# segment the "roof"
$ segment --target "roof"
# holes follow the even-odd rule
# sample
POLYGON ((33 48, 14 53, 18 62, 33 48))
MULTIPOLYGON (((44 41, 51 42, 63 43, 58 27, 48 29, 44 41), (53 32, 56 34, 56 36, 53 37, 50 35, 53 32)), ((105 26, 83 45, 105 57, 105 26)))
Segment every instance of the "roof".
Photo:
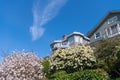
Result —
POLYGON ((73 35, 79 35, 83 36, 85 35, 79 32, 74 32, 70 34, 66 37, 69 37, 73 35))
POLYGON ((116 13, 120 13, 120 10, 112 10, 114 11, 109 11, 102 19, 92 30, 87 33, 87 37, 91 37, 94 33, 100 26, 100 24, 101 26, 103 22, 107 19, 110 14, 116 13))
POLYGON ((70 37, 74 35, 79 35, 83 37, 84 39, 89 40, 89 38, 85 36, 83 36, 85 35, 79 32, 74 32, 68 35, 65 36, 68 37, 64 40, 54 40, 50 45, 57 43, 59 43, 65 41, 70 37))

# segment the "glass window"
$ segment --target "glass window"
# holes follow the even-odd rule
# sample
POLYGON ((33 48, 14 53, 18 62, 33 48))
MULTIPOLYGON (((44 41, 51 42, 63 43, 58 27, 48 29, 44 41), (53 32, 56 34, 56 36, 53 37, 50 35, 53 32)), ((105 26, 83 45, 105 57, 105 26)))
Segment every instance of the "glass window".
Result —
POLYGON ((74 42, 74 37, 70 37, 68 40, 70 44, 73 44, 74 42))
POLYGON ((101 37, 101 36, 100 32, 99 32, 95 34, 95 39, 97 39, 101 37))
POLYGON ((108 24, 111 24, 113 22, 112 19, 109 19, 108 22, 108 24))
POLYGON ((113 22, 116 21, 117 21, 117 16, 114 16, 113 18, 113 22))
POLYGON ((67 45, 67 42, 62 42, 62 45, 67 45))
POLYGON ((111 27, 112 34, 118 33, 117 26, 117 24, 112 26, 111 27))
POLYGON ((109 19, 108 20, 108 24, 110 24, 116 21, 117 21, 117 16, 115 16, 109 19))
POLYGON ((54 45, 51 45, 51 49, 55 48, 54 47, 54 45))

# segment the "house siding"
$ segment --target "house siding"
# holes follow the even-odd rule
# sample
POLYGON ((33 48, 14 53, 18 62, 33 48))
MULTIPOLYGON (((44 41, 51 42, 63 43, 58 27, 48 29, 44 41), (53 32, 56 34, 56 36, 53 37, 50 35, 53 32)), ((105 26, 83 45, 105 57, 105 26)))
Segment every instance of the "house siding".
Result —
POLYGON ((107 28, 115 24, 119 24, 120 26, 120 14, 116 13, 109 15, 107 19, 106 18, 100 26, 99 24, 99 27, 90 38, 90 43, 93 43, 102 39, 107 38, 108 38, 107 34, 106 33, 106 28, 107 28), (108 24, 108 19, 112 18, 113 17, 116 16, 117 16, 118 19, 119 20, 110 24, 108 24), (101 38, 97 39, 95 39, 95 34, 98 32, 102 33, 101 34, 101 38))

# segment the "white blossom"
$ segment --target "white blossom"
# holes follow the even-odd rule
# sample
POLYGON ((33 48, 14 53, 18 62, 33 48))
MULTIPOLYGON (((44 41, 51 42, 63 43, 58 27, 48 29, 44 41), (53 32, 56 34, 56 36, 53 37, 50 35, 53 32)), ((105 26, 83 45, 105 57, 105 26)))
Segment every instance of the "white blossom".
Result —
POLYGON ((53 52, 50 57, 50 64, 51 70, 58 70, 67 68, 72 67, 73 69, 77 68, 84 69, 86 67, 90 67, 94 65, 96 61, 96 59, 93 53, 93 51, 91 47, 90 46, 86 46, 82 45, 82 46, 71 47, 64 49, 59 49, 53 52))

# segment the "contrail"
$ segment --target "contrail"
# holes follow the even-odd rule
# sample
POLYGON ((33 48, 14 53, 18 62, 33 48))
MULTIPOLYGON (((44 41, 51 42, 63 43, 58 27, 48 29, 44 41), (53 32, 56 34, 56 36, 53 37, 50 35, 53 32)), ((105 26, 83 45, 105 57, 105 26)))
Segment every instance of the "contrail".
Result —
POLYGON ((46 24, 56 16, 59 12, 62 7, 66 4, 67 0, 45 0, 48 2, 44 4, 46 5, 41 5, 43 6, 40 5, 41 1, 42 0, 37 0, 37 1, 33 6, 33 24, 30 28, 30 31, 32 35, 32 40, 37 40, 38 39, 44 34, 45 30, 44 25, 46 24))

